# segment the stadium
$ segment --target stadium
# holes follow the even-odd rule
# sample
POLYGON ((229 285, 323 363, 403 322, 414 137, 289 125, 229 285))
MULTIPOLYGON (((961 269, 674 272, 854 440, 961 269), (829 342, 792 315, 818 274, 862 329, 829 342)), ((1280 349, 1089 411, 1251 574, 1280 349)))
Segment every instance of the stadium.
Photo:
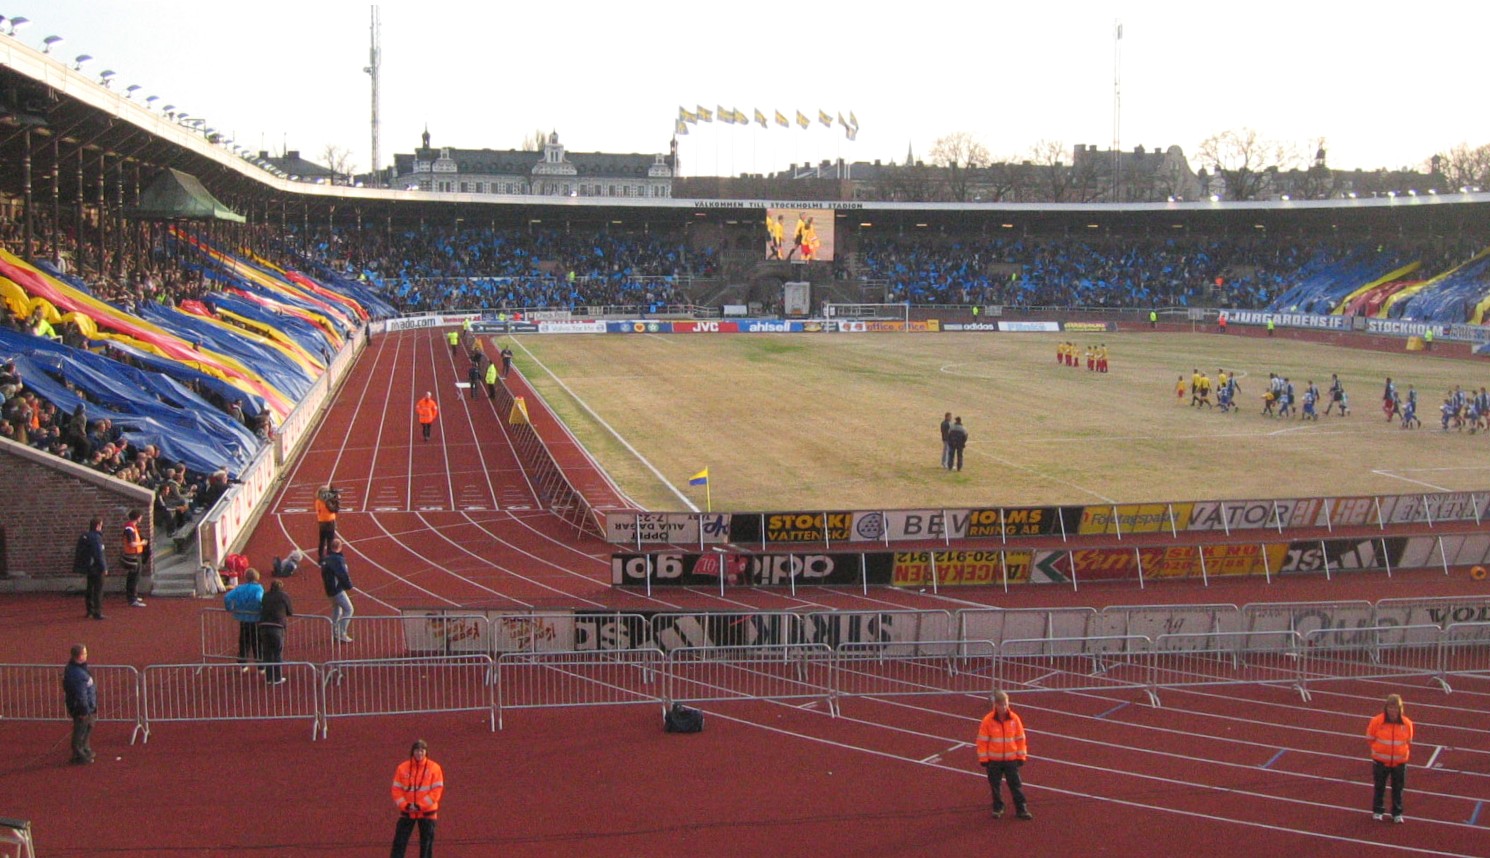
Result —
POLYGON ((199 854, 354 855, 387 848, 389 771, 418 737, 450 775, 439 828, 442 854, 975 853, 993 838, 1039 855, 1146 851, 1223 853, 1243 836, 1249 850, 1483 855, 1490 544, 1484 396, 1490 195, 1473 191, 1320 201, 951 204, 844 200, 553 198, 308 184, 279 175, 18 41, 1 41, 3 238, 4 492, 0 722, 17 791, 0 809, 11 854, 199 854), (991 819, 974 739, 993 692, 1006 689, 1030 728, 1026 783, 1035 820, 991 819), (1396 691, 1418 723, 1406 826, 1372 820, 1365 722, 1396 691), (97 763, 67 766, 59 665, 76 642, 86 642, 98 691, 97 763), (240 556, 294 599, 276 662, 223 606, 222 586, 246 587, 240 556), (327 488, 334 487, 356 613, 335 615, 313 557, 327 488), (76 610, 83 585, 75 545, 97 515, 108 547, 101 623, 76 610), (138 508, 153 548, 137 581, 122 581, 117 535, 138 508), (950 470, 934 427, 946 412, 967 423, 966 467, 950 470), (703 709, 707 730, 681 737, 660 729, 673 702, 703 709), (1227 410, 1198 394, 1201 372, 1240 382, 1227 410), (1263 395, 1273 374, 1296 386, 1297 417, 1263 395), (271 575, 298 548, 300 568, 271 575))

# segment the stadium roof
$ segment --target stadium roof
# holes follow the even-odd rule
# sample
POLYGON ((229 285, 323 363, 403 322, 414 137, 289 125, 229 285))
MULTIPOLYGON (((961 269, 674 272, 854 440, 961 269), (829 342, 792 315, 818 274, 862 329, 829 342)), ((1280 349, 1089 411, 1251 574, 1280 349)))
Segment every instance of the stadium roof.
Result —
MULTIPOLYGON (((0 159, 17 166, 30 154, 32 196, 51 197, 54 166, 59 197, 69 205, 81 187, 85 205, 97 198, 101 160, 107 188, 121 181, 127 190, 166 167, 196 176, 213 195, 257 220, 284 218, 320 222, 351 217, 396 220, 478 218, 518 223, 540 218, 603 222, 612 219, 681 223, 697 218, 708 220, 753 220, 765 207, 834 209, 845 219, 855 217, 878 224, 999 227, 1004 223, 1057 223, 1070 230, 1096 224, 1123 225, 1228 224, 1233 227, 1264 222, 1282 225, 1354 221, 1397 224, 1404 212, 1423 212, 1409 219, 1437 230, 1473 220, 1483 222, 1490 211, 1490 192, 1311 201, 1052 204, 1030 203, 929 203, 771 199, 686 199, 476 195, 291 182, 284 172, 212 128, 206 120, 155 107, 131 89, 119 90, 15 39, 0 39, 0 159)), ((28 172, 14 168, 0 171, 0 192, 20 196, 28 172)))

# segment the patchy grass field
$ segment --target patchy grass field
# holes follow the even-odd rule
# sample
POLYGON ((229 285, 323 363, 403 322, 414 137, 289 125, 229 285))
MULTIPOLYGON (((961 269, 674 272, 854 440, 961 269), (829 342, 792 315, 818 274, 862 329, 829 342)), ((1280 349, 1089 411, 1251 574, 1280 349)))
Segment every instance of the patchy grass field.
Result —
POLYGON ((1414 353, 1384 353, 1289 341, 1204 334, 1106 334, 1112 367, 1106 376, 1055 364, 1055 345, 1070 334, 942 334, 534 336, 515 339, 519 366, 552 407, 634 501, 653 510, 704 508, 705 490, 687 486, 690 475, 709 467, 714 510, 915 508, 1339 495, 1490 488, 1490 436, 1439 431, 1438 406, 1448 388, 1490 385, 1484 365, 1414 353), (1270 370, 1291 377, 1300 398, 1311 378, 1325 393, 1332 371, 1340 374, 1353 409, 1349 418, 1323 417, 1317 422, 1261 418, 1261 397, 1270 370), (1175 379, 1196 367, 1240 372, 1239 414, 1197 409, 1175 399, 1175 379), (1386 376, 1394 377, 1405 400, 1409 383, 1417 388, 1424 429, 1407 432, 1384 420, 1379 401, 1386 376), (945 410, 961 416, 970 429, 965 468, 957 474, 940 468, 939 422, 945 410))

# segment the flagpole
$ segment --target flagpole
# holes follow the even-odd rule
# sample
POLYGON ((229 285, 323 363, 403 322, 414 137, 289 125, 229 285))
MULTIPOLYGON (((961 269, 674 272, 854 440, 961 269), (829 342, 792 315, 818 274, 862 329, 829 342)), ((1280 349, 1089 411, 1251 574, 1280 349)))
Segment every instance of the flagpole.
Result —
POLYGON ((711 496, 712 484, 711 473, 710 478, 705 484, 706 488, 706 513, 712 513, 712 503, 711 496))

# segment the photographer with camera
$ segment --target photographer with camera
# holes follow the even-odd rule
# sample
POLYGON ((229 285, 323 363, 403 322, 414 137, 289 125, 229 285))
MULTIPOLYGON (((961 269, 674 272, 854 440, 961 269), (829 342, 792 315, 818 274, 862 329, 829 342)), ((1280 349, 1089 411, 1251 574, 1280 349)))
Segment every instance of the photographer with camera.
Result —
POLYGON ((318 563, 322 561, 332 542, 336 537, 336 521, 340 503, 339 490, 329 483, 319 488, 316 494, 315 508, 318 525, 318 542, 317 553, 318 563))

